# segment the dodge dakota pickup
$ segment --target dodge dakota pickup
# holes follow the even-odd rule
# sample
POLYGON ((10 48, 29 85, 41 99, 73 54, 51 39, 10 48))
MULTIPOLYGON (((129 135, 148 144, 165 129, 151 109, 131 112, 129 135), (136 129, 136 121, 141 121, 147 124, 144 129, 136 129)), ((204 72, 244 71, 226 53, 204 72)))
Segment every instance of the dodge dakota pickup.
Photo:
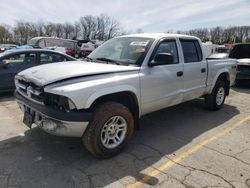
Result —
POLYGON ((206 60, 200 39, 192 36, 160 33, 134 34, 114 38, 106 42, 95 50, 83 61, 54 63, 35 67, 20 72, 15 78, 16 91, 15 97, 24 115, 23 122, 30 128, 34 124, 50 134, 74 137, 80 137, 88 151, 97 157, 108 158, 118 154, 130 141, 134 132, 139 127, 139 120, 143 115, 190 100, 201 97, 205 99, 205 104, 209 110, 219 110, 223 106, 225 98, 229 94, 230 86, 234 84, 236 75, 236 61, 232 59, 206 60))

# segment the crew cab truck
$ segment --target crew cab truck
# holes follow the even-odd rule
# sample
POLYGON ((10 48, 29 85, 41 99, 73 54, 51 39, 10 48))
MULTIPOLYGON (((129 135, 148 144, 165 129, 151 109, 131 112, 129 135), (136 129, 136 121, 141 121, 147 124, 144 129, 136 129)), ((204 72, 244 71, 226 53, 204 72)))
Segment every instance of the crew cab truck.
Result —
POLYGON ((232 59, 210 60, 205 59, 201 41, 197 38, 192 36, 172 34, 138 34, 122 36, 109 40, 92 52, 85 61, 65 62, 44 65, 28 69, 18 74, 15 79, 16 88, 15 97, 24 115, 23 121, 29 128, 34 124, 49 133, 62 136, 81 137, 87 150, 96 157, 105 158, 111 157, 119 153, 131 139, 134 131, 138 126, 140 117, 146 114, 187 101, 204 96, 206 106, 211 110, 219 110, 223 106, 225 98, 229 93, 230 87, 234 83, 236 75, 236 61, 232 59))

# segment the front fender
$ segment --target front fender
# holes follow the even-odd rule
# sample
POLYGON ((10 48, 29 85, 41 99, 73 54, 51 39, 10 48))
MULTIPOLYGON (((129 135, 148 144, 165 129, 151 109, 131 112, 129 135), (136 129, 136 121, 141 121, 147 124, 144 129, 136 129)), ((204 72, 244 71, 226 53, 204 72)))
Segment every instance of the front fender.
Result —
POLYGON ((103 96, 120 92, 123 92, 128 91, 134 93, 136 96, 138 101, 140 101, 140 96, 139 92, 136 88, 129 85, 119 85, 117 86, 113 86, 100 89, 99 89, 92 94, 87 100, 87 101, 84 107, 82 107, 86 109, 88 108, 93 104, 95 100, 103 96))

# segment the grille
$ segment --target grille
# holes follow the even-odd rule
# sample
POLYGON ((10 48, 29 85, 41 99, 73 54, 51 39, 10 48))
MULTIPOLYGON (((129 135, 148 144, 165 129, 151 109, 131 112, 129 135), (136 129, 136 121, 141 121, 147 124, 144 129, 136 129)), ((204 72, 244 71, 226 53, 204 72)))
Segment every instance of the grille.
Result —
POLYGON ((21 79, 16 78, 15 82, 16 86, 18 92, 25 97, 30 99, 35 102, 42 104, 44 104, 45 97, 44 94, 43 89, 30 82, 27 82, 21 79))

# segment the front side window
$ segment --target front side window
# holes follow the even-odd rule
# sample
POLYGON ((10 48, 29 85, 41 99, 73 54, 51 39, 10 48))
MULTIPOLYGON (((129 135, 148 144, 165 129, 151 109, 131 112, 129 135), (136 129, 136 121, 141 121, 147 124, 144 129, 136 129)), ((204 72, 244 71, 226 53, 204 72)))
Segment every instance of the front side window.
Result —
POLYGON ((94 60, 103 59, 107 59, 118 62, 119 63, 127 65, 132 64, 137 64, 137 65, 141 64, 147 51, 151 45, 154 39, 149 38, 137 37, 121 37, 119 38, 115 38, 110 40, 106 42, 91 53, 88 57, 94 60))
POLYGON ((9 58, 4 58, 3 60, 8 62, 10 64, 21 64, 25 63, 34 64, 36 61, 36 54, 34 53, 20 53, 22 54, 17 54, 7 57, 9 58))
POLYGON ((168 53, 172 55, 173 57, 173 64, 178 64, 179 62, 178 53, 177 46, 175 41, 165 41, 161 42, 156 51, 154 55, 154 58, 157 54, 162 53, 168 53))
POLYGON ((202 59, 202 55, 200 45, 198 41, 196 40, 184 40, 182 39, 180 40, 183 52, 184 58, 184 62, 187 63, 196 62, 200 62, 202 59))

